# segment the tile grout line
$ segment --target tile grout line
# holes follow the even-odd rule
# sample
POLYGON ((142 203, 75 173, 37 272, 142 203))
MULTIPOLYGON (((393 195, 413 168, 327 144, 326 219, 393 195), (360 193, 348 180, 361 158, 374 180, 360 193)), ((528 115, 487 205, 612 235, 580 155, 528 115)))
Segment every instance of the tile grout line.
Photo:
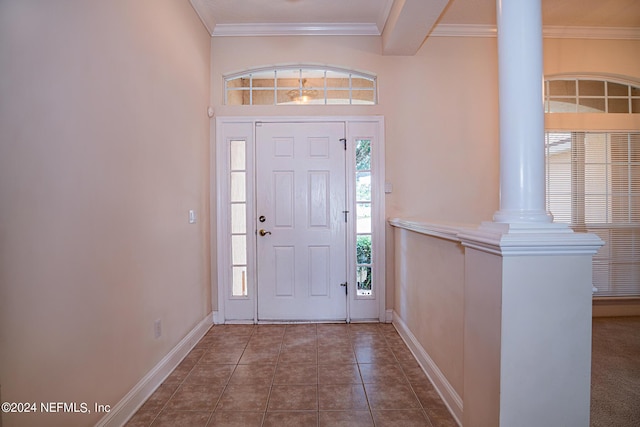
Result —
POLYGON ((262 427, 266 421, 266 417, 273 387, 275 378, 275 375, 277 371, 280 360, 281 353, 284 345, 284 339, 286 332, 287 327, 285 326, 280 343, 280 347, 278 350, 278 355, 275 362, 273 375, 271 379, 271 383, 270 383, 264 410, 261 425, 262 427))

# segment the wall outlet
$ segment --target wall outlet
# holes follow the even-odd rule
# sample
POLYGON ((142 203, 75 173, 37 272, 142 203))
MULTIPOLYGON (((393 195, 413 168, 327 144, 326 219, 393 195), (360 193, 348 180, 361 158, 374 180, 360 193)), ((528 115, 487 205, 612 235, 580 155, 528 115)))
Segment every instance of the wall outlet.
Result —
POLYGON ((162 320, 158 319, 154 321, 154 338, 159 339, 162 333, 161 321, 162 320))

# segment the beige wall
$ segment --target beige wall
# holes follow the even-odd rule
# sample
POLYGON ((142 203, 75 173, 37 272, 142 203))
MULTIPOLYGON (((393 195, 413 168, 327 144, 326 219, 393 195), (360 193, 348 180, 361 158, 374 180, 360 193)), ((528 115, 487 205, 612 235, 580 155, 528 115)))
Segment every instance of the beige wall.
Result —
POLYGON ((399 264, 396 269, 395 313, 407 326, 459 396, 463 396, 463 373, 465 301, 464 286, 464 249, 459 242, 428 236, 397 227, 395 231, 395 257, 399 264))
POLYGON ((394 192, 387 196, 387 216, 416 216, 462 222, 476 222, 489 219, 497 207, 498 189, 497 154, 497 75, 496 40, 491 38, 435 38, 428 40, 415 57, 382 56, 379 37, 317 37, 218 37, 212 39, 212 97, 218 115, 384 115, 386 130, 386 179, 394 185, 394 192), (378 76, 379 92, 379 106, 224 106, 223 75, 256 67, 297 63, 323 64, 364 71, 378 76))
POLYGON ((632 77, 640 82, 640 57, 637 53, 640 48, 640 41, 634 40, 602 40, 580 39, 544 39, 544 69, 545 75, 549 75, 561 73, 608 73, 614 75, 632 77))
MULTIPOLYGON (((209 254, 208 195, 209 120, 205 113, 209 100, 210 38, 187 1, 166 0, 89 2, 71 1, 41 2, 10 0, 0 2, 0 267, 0 378, 2 401, 31 402, 84 402, 114 405, 211 311, 209 254), (200 222, 189 226, 187 216, 188 209, 196 209, 200 222), (162 320, 163 335, 154 340, 154 319, 162 320)), ((93 425, 102 415, 94 414, 4 415, 3 426, 61 425, 93 425)))
MULTIPOLYGON (((212 42, 212 100, 218 116, 253 115, 385 115, 386 181, 393 183, 393 193, 386 196, 386 217, 407 216, 454 222, 477 223, 483 220, 489 220, 498 207, 497 59, 495 38, 433 38, 427 41, 415 57, 383 56, 379 37, 213 37, 212 42), (378 76, 379 105, 373 106, 224 106, 223 75, 257 67, 297 63, 321 64, 364 71, 378 76)), ((387 268, 387 308, 393 308, 393 237, 388 229, 387 268)))

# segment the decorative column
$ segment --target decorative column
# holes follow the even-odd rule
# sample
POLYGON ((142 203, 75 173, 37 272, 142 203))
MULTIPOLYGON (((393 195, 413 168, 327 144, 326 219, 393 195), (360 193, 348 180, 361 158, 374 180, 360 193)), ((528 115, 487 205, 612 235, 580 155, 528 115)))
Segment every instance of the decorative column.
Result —
POLYGON ((552 218, 545 210, 544 147, 543 57, 541 5, 540 0, 525 0, 521 1, 497 0, 499 80, 500 156, 500 210, 494 214, 494 221, 502 223, 525 222, 551 222, 552 218))
POLYGON ((543 89, 541 0, 497 0, 500 122, 500 206, 491 222, 485 222, 477 229, 459 234, 465 253, 465 304, 463 426, 486 427, 588 426, 590 409, 592 257, 603 243, 596 235, 573 232, 566 224, 556 224, 545 210, 543 89))

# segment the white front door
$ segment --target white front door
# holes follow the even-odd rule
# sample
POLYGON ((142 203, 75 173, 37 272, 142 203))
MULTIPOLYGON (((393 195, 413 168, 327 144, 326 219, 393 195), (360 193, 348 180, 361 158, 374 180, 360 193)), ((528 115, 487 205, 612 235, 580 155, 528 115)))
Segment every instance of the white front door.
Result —
POLYGON ((340 122, 288 123, 256 123, 256 174, 257 262, 258 320, 343 320, 347 319, 346 306, 346 222, 345 151, 343 143, 345 136, 345 124, 340 122))

